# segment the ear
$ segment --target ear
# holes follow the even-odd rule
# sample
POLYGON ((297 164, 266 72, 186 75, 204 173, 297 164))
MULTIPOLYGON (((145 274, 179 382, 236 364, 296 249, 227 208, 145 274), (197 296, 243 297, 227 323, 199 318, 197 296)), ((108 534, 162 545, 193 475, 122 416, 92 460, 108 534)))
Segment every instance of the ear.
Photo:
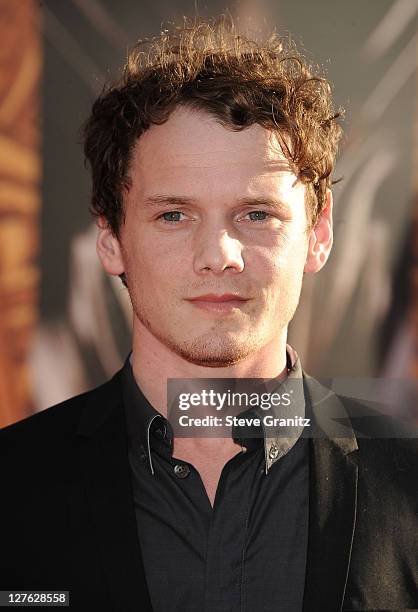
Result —
POLYGON ((327 188, 326 197, 326 204, 319 217, 315 225, 311 230, 309 235, 308 244, 307 257, 304 269, 304 273, 315 273, 322 269, 328 259, 333 243, 333 225, 332 216, 333 200, 331 191, 327 188))
POLYGON ((100 217, 97 222, 98 228, 98 234, 96 244, 96 251, 103 267, 106 272, 112 275, 121 275, 124 271, 124 267, 121 249, 119 241, 110 228, 106 220, 102 217, 100 217))

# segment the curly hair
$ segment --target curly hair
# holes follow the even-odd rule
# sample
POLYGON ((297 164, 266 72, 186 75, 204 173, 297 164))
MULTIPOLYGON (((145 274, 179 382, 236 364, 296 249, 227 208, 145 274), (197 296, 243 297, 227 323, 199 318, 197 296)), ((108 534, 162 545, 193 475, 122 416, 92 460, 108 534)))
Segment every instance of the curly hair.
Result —
POLYGON ((91 166, 93 183, 90 212, 95 216, 102 216, 117 237, 124 220, 123 192, 130 187, 130 161, 136 141, 153 124, 163 124, 177 106, 184 105, 209 113, 225 128, 238 131, 255 123, 277 134, 284 155, 296 170, 299 179, 306 184, 306 203, 310 229, 314 225, 325 204, 326 189, 330 184, 342 130, 337 120, 342 111, 335 112, 329 84, 297 49, 293 42, 279 37, 274 31, 267 39, 256 41, 239 34, 232 19, 223 16, 217 20, 185 19, 183 25, 162 31, 159 36, 139 41, 129 54, 120 79, 115 83, 106 86, 93 105, 91 114, 83 127, 85 157, 91 166))

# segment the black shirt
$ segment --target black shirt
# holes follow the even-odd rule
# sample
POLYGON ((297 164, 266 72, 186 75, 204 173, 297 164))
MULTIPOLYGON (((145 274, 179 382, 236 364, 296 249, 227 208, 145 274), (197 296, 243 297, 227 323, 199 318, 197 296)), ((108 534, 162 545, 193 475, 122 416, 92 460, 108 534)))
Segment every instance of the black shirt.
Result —
MULTIPOLYGON (((251 612, 255 610, 293 612, 302 610, 307 549, 309 466, 308 440, 301 426, 290 438, 283 435, 258 438, 241 439, 242 450, 225 464, 221 474, 212 508, 199 473, 191 464, 171 455, 173 430, 169 421, 151 406, 136 383, 128 356, 123 369, 123 389, 133 490, 138 532, 150 596, 155 612, 251 612)), ((304 417, 305 413, 301 365, 296 353, 288 346, 289 382, 300 384, 297 402, 292 407, 292 414, 304 417)), ((283 417, 283 408, 275 407, 272 414, 283 417)))

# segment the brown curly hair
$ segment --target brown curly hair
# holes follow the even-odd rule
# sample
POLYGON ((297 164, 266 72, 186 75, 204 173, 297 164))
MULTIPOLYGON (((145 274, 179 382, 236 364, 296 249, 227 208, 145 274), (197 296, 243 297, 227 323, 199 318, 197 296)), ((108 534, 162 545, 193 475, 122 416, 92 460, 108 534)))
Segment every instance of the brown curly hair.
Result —
POLYGON ((275 32, 263 41, 252 40, 238 33, 232 18, 223 16, 217 20, 185 19, 181 26, 162 31, 158 37, 139 41, 129 54, 120 81, 105 87, 93 106, 91 114, 83 127, 85 157, 91 167, 93 181, 91 211, 96 217, 103 216, 116 237, 124 221, 123 192, 130 187, 129 169, 132 152, 137 140, 151 125, 164 123, 177 105, 185 105, 212 114, 222 126, 237 132, 255 123, 277 134, 285 156, 307 187, 306 202, 310 228, 314 225, 325 203, 326 188, 330 186, 332 172, 342 131, 337 119, 342 113, 334 110, 329 84, 296 48, 293 42, 280 38, 275 32))

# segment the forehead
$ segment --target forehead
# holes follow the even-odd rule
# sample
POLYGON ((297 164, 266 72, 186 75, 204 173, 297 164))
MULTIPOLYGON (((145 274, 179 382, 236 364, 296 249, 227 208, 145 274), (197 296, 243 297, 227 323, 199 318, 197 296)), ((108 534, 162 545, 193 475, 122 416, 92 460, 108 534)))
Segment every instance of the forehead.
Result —
POLYGON ((227 186, 244 188, 263 184, 273 186, 278 189, 293 186, 298 179, 282 152, 277 135, 257 124, 240 131, 233 131, 220 125, 215 118, 207 113, 179 106, 164 124, 151 126, 138 140, 132 159, 130 171, 134 186, 141 190, 153 189, 156 183, 169 187, 191 188, 192 184, 206 186, 209 190, 216 184, 218 189, 226 190, 227 186))

